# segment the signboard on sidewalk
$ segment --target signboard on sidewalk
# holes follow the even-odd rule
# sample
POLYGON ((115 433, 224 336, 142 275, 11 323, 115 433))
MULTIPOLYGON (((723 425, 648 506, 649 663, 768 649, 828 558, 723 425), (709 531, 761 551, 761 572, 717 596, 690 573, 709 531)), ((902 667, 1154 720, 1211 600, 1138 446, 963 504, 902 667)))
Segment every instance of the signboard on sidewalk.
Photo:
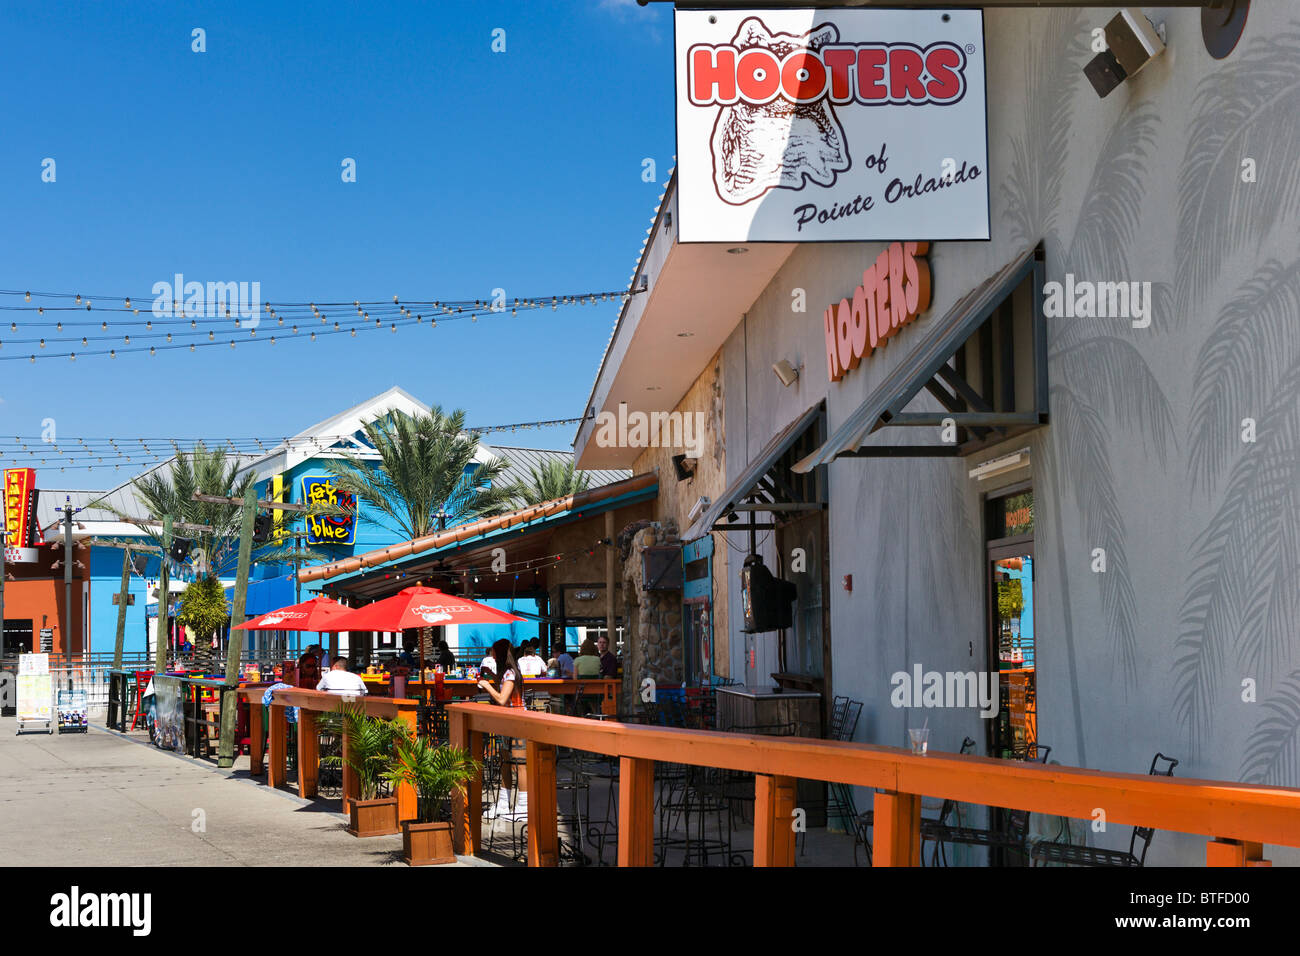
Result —
POLYGON ((956 240, 989 238, 984 19, 981 10, 825 9, 715 9, 675 11, 675 33, 679 242, 956 240))
POLYGON ((88 727, 88 719, 87 714, 88 706, 86 689, 72 689, 74 690, 61 689, 57 690, 57 700, 56 704, 58 728, 60 733, 79 730, 86 731, 88 727))
POLYGON ((19 654, 19 670, 17 680, 17 731, 22 732, 30 723, 43 723, 49 731, 53 733, 53 702, 52 687, 47 654, 19 654))

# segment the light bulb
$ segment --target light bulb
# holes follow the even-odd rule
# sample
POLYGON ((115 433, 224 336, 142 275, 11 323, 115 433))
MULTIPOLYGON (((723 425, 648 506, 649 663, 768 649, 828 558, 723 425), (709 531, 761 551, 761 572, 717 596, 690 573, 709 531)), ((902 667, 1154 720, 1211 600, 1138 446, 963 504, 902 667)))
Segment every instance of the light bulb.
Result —
POLYGON ((111 349, 110 352, 110 358, 115 358, 115 350, 111 349))
POLYGON ((25 295, 25 299, 26 303, 31 301, 31 296, 30 292, 26 292, 25 295))
POLYGON ((88 344, 88 339, 85 337, 82 338, 83 347, 86 347, 88 344))

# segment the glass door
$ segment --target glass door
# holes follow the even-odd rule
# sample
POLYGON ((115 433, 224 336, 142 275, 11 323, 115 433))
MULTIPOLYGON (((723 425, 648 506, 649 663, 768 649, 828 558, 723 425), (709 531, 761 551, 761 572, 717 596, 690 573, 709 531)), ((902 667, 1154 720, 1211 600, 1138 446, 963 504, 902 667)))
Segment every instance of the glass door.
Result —
POLYGON ((1011 489, 987 501, 986 573, 989 632, 989 669, 999 675, 1000 709, 990 728, 989 755, 999 757, 1038 760, 1036 665, 1034 618, 1033 494, 1029 488, 1011 489))

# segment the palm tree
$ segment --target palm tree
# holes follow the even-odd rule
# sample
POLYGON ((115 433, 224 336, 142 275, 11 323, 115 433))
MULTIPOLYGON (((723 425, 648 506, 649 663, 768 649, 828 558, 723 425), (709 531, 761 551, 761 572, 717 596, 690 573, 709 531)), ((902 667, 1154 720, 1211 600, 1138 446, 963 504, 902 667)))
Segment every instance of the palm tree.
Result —
MULTIPOLYGON (((158 468, 137 478, 133 484, 134 494, 155 519, 170 515, 175 523, 204 526, 211 530, 174 532, 173 538, 188 538, 195 541, 190 560, 197 576, 208 581, 217 581, 234 566, 241 527, 241 506, 194 501, 194 494, 241 497, 255 478, 251 472, 237 478, 240 463, 220 448, 210 450, 200 441, 189 453, 178 451, 168 469, 158 468)), ((160 526, 131 517, 104 503, 95 503, 94 508, 112 513, 121 521, 133 524, 163 552, 163 560, 168 560, 160 526)), ((211 665, 210 633, 195 643, 195 663, 206 671, 211 665)), ((166 613, 167 595, 160 595, 160 613, 166 613)))
POLYGON ((521 485, 520 504, 530 505, 561 498, 587 490, 591 481, 589 474, 576 471, 573 460, 552 459, 543 463, 541 469, 530 468, 529 480, 521 485))
MULTIPOLYGON (((390 529, 413 540, 450 526, 511 510, 521 491, 516 483, 496 485, 510 464, 500 457, 478 463, 479 441, 465 430, 465 410, 445 414, 437 405, 426 415, 410 415, 391 411, 363 425, 365 438, 380 456, 373 468, 354 454, 345 452, 342 463, 327 465, 342 490, 369 504, 390 529)), ((420 637, 425 658, 432 655, 432 628, 422 628, 420 637)))
POLYGON ((365 438, 380 456, 374 468, 352 453, 344 453, 342 463, 327 465, 342 489, 370 505, 391 529, 409 538, 422 537, 440 529, 510 510, 519 491, 515 484, 495 486, 510 464, 500 457, 481 463, 475 460, 480 448, 477 438, 464 431, 465 412, 457 409, 447 416, 436 406, 426 415, 411 416, 391 411, 363 425, 365 438))

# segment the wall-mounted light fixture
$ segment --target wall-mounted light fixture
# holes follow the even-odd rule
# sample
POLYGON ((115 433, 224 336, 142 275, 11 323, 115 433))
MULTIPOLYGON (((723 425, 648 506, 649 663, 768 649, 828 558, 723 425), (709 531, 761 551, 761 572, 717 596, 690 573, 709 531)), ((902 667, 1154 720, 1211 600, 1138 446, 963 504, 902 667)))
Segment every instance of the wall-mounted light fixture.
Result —
POLYGON ((684 454, 679 454, 672 457, 674 468, 679 482, 688 479, 694 475, 698 459, 689 458, 684 454))
POLYGON ((1134 75, 1165 50, 1165 45, 1156 28, 1141 12, 1126 8, 1114 17, 1104 28, 1107 49, 1095 56, 1083 69, 1099 97, 1104 98, 1128 78, 1134 75))
POLYGON ((773 370, 785 388, 791 386, 798 378, 802 366, 797 367, 793 366, 788 360, 783 359, 772 365, 773 370))
POLYGON ((1013 471, 1028 464, 1031 450, 1027 447, 1012 453, 985 462, 969 470, 969 477, 973 479, 984 480, 1013 471))
POLYGON ((711 504, 711 499, 707 496, 700 496, 690 510, 687 516, 687 520, 692 522, 702 514, 711 504))

